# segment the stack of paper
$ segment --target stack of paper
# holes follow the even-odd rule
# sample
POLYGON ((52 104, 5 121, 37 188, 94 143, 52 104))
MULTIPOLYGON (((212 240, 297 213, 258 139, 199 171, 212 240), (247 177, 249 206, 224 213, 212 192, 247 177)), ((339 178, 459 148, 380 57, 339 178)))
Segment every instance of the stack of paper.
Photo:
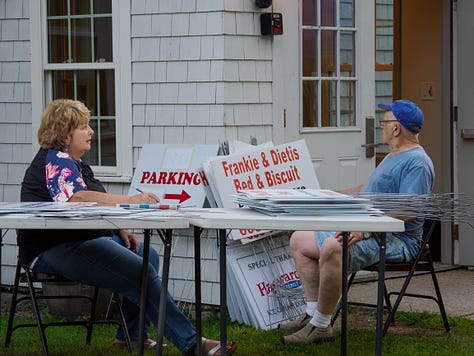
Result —
MULTIPOLYGON (((292 189, 296 188, 319 189, 320 186, 313 167, 309 151, 304 140, 300 140, 275 146, 268 143, 264 145, 248 147, 243 151, 224 156, 215 157, 204 163, 202 167, 210 187, 206 191, 211 207, 230 208, 237 208, 238 204, 233 201, 233 195, 243 190, 268 189, 292 189)), ((241 240, 258 238, 265 232, 246 229, 234 229, 230 234, 230 239, 241 240)))
MULTIPOLYGON (((288 233, 284 232, 282 237, 276 237, 274 231, 247 229, 233 229, 229 235, 231 239, 239 241, 227 246, 227 304, 231 319, 263 329, 275 328, 278 324, 299 316, 304 312, 305 302, 301 284, 289 251, 289 242, 288 233)), ((215 157, 204 163, 202 168, 209 183, 206 193, 211 206, 225 208, 237 208, 241 202, 234 202, 232 197, 240 191, 257 194, 265 189, 269 191, 287 189, 291 192, 299 192, 295 188, 307 188, 316 189, 320 188, 307 146, 304 140, 300 140, 275 146, 270 143, 258 146, 231 144, 230 147, 236 147, 236 151, 228 155, 215 157)), ((255 201, 249 197, 243 196, 244 203, 255 201)))
POLYGON ((246 206, 266 214, 275 216, 282 215, 334 215, 380 213, 372 209, 369 199, 359 197, 355 197, 325 189, 262 189, 258 190, 247 190, 239 191, 237 195, 234 195, 234 201, 239 204, 246 206))
POLYGON ((15 203, 0 203, 0 215, 7 215, 17 214, 34 216, 39 217, 62 218, 74 218, 78 219, 85 218, 103 218, 109 216, 139 219, 156 218, 157 214, 164 216, 170 216, 179 214, 176 209, 169 209, 165 210, 159 209, 131 209, 114 206, 100 206, 93 202, 17 202, 15 203))

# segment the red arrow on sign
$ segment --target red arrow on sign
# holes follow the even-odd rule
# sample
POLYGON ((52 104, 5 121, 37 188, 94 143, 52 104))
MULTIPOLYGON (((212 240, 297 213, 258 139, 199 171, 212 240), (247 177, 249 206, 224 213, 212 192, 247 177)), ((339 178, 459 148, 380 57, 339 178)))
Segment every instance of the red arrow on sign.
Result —
POLYGON ((175 200, 179 199, 179 203, 181 203, 187 200, 191 197, 186 191, 182 190, 183 191, 179 194, 166 194, 164 195, 164 199, 168 199, 175 200))

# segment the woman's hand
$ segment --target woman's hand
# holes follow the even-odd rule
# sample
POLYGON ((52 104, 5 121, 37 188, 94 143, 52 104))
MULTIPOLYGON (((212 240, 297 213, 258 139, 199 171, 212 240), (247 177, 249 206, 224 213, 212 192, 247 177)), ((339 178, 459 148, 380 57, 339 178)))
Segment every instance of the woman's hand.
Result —
POLYGON ((160 200, 158 196, 152 193, 148 192, 143 192, 143 193, 136 195, 130 196, 130 203, 135 204, 154 204, 159 203, 160 200))
MULTIPOLYGON (((363 232, 349 232, 348 235, 348 246, 349 246, 354 243, 363 239, 363 232)), ((339 232, 337 233, 336 233, 335 237, 342 247, 343 241, 343 232, 339 232)))
POLYGON ((140 244, 138 237, 130 232, 126 229, 121 229, 119 233, 119 234, 121 238, 124 243, 125 247, 136 253, 138 253, 140 244))

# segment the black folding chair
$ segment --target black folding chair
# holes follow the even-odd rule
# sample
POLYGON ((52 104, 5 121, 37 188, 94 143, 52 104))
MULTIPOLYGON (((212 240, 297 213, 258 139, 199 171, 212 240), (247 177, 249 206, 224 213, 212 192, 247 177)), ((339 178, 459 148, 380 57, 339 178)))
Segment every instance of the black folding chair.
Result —
MULTIPOLYGON (((412 262, 406 263, 400 263, 386 262, 385 271, 408 272, 408 273, 400 290, 388 292, 384 281, 384 294, 385 304, 384 308, 388 310, 389 314, 384 323, 382 336, 385 335, 389 327, 394 321, 395 314, 404 296, 417 298, 430 299, 437 303, 441 314, 446 331, 449 332, 450 328, 435 271, 431 254, 428 243, 436 227, 436 221, 426 219, 425 221, 422 242, 418 253, 416 257, 412 262), (430 272, 436 296, 431 295, 412 293, 406 293, 407 289, 414 275, 418 271, 430 272), (398 295, 392 307, 390 299, 391 295, 398 295)), ((335 322, 342 307, 340 302, 332 316, 332 325, 335 322)), ((350 302, 347 304, 357 305, 367 307, 378 307, 374 304, 357 302, 350 302)), ((378 272, 378 263, 362 269, 366 271, 378 272)), ((352 285, 357 272, 353 272, 349 277, 348 288, 352 285)))
POLYGON ((13 291, 8 320, 5 342, 5 347, 9 346, 11 341, 12 333, 19 328, 37 327, 45 355, 49 355, 49 351, 45 331, 48 326, 83 326, 87 328, 86 341, 87 345, 91 343, 93 325, 98 324, 112 324, 121 325, 124 331, 125 339, 128 351, 132 353, 132 347, 127 327, 120 300, 117 293, 113 293, 113 297, 117 306, 118 316, 117 320, 95 320, 96 309, 99 292, 99 288, 95 287, 92 296, 89 294, 57 295, 46 295, 35 290, 33 283, 39 282, 43 283, 52 283, 65 285, 75 283, 62 276, 40 273, 34 273, 25 265, 18 262, 17 264, 13 291), (88 320, 67 320, 47 322, 43 322, 38 303, 38 300, 53 300, 56 299, 85 300, 90 301, 90 312, 88 320), (36 323, 21 323, 14 325, 14 320, 18 305, 27 299, 31 301, 34 313, 36 323), (28 295, 19 295, 19 291, 20 283, 27 283, 28 295))

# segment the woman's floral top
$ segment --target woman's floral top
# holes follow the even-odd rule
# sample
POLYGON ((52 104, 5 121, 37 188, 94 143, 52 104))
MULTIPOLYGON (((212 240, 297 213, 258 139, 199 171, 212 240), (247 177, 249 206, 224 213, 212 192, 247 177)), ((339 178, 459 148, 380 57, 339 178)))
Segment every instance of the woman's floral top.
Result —
POLYGON ((69 200, 73 194, 81 190, 86 190, 87 186, 82 177, 81 169, 77 161, 67 153, 51 149, 49 149, 46 158, 45 166, 46 174, 46 186, 54 202, 64 202, 69 200))

